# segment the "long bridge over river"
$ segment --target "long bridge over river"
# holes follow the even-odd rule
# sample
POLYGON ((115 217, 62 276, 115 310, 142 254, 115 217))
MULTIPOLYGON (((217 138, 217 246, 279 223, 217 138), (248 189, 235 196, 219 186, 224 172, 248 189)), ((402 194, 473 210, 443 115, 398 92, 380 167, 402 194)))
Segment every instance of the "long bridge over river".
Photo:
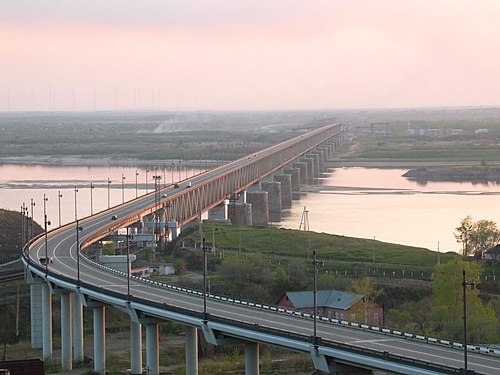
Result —
MULTIPOLYGON (((263 343, 310 354, 312 362, 317 369, 330 373, 369 373, 376 369, 402 374, 463 374, 463 345, 383 328, 341 321, 225 297, 211 295, 206 292, 176 287, 130 276, 130 272, 121 272, 94 262, 81 254, 81 250, 123 228, 138 230, 150 226, 157 240, 162 241, 169 235, 174 238, 180 226, 196 219, 208 210, 216 210, 230 201, 229 213, 234 222, 252 216, 257 220, 266 220, 259 211, 250 211, 250 205, 242 198, 248 189, 248 198, 254 199, 254 206, 272 214, 287 206, 292 198, 300 189, 300 184, 317 175, 318 168, 343 142, 344 128, 338 123, 301 132, 299 136, 175 184, 164 187, 120 205, 49 231, 29 242, 23 253, 31 295, 31 323, 32 347, 42 348, 44 359, 53 355, 52 328, 52 295, 59 294, 61 309, 61 362, 64 370, 71 370, 74 362, 83 361, 83 308, 93 311, 93 349, 94 371, 104 375, 106 368, 105 309, 112 306, 130 315, 130 349, 132 374, 141 374, 143 370, 142 345, 143 325, 146 333, 146 369, 150 375, 159 374, 159 324, 168 321, 178 322, 186 326, 186 374, 198 374, 198 331, 201 330, 207 342, 217 345, 245 344, 245 374, 254 375, 259 373, 259 344, 263 343), (271 175, 276 176, 267 184, 260 181, 271 175)), ((500 374, 500 357, 486 348, 468 346, 468 374, 500 374)))

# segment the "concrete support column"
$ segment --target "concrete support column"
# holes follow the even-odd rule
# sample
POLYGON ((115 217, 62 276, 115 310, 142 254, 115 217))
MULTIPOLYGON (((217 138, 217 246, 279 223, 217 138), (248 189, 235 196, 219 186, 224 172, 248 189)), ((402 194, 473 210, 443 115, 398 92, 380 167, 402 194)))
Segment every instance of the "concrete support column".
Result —
POLYGON ((259 345, 257 342, 245 343, 245 375, 259 375, 259 345))
POLYGON ((320 176, 320 159, 318 154, 316 153, 312 153, 308 154, 308 156, 313 159, 314 170, 314 174, 315 178, 319 178, 320 176))
POLYGON ((171 239, 172 241, 176 239, 178 234, 178 228, 177 221, 173 220, 172 220, 168 222, 168 227, 171 234, 171 239))
POLYGON ((269 216, 270 222, 281 222, 281 212, 282 208, 281 197, 281 183, 277 182, 266 182, 262 181, 261 186, 262 190, 268 192, 269 216))
POLYGON ((292 167, 291 168, 287 168, 284 172, 291 175, 291 182, 292 200, 296 200, 300 199, 300 168, 296 168, 292 167))
POLYGON ((72 299, 72 314, 73 322, 72 326, 73 332, 73 357, 75 362, 83 362, 84 358, 83 333, 83 306, 80 300, 76 294, 72 299))
POLYGON ((252 213, 252 226, 266 226, 269 222, 269 214, 268 195, 268 191, 247 191, 247 200, 250 205, 251 203, 252 213))
POLYGON ((233 225, 252 225, 253 220, 252 215, 252 205, 248 203, 230 202, 228 206, 228 217, 233 225))
POLYGON ((48 284, 46 283, 41 283, 42 307, 42 317, 43 325, 42 323, 43 351, 43 359, 52 358, 52 294, 48 284))
POLYGON ((72 299, 72 293, 67 292, 63 292, 60 294, 61 316, 61 363, 63 371, 71 371, 72 369, 72 307, 71 303, 72 299))
POLYGON ((105 332, 105 306, 99 306, 93 307, 93 322, 94 344, 94 372, 98 374, 104 375, 105 373, 105 332))
POLYGON ((308 166, 307 162, 303 161, 299 162, 296 162, 291 165, 294 167, 300 168, 299 169, 300 173, 299 174, 300 180, 300 184, 302 185, 306 185, 309 183, 308 170, 308 166))
POLYGON ((292 192, 291 175, 289 174, 276 174, 278 175, 274 175, 274 180, 281 183, 281 198, 282 208, 284 209, 288 209, 292 207, 292 192))
POLYGON ((187 326, 186 329, 186 375, 198 375, 198 331, 196 327, 187 326))
POLYGON ((142 374, 142 338, 141 329, 142 327, 140 323, 136 323, 132 321, 130 323, 130 348, 131 370, 131 375, 138 375, 142 374))
POLYGON ((307 184, 312 185, 314 182, 315 177, 314 160, 311 158, 304 158, 303 161, 307 163, 307 169, 308 173, 307 176, 308 177, 307 184))
POLYGON ((159 375, 159 327, 158 323, 147 323, 146 326, 146 358, 147 374, 152 375, 159 375))
POLYGON ((42 313, 42 284, 38 282, 30 284, 30 303, 31 325, 31 344, 32 348, 40 349, 43 347, 42 330, 42 320, 43 322, 42 313))
POLYGON ((227 220, 228 217, 227 212, 227 200, 224 201, 224 202, 213 208, 208 210, 208 219, 209 221, 214 220, 227 220))

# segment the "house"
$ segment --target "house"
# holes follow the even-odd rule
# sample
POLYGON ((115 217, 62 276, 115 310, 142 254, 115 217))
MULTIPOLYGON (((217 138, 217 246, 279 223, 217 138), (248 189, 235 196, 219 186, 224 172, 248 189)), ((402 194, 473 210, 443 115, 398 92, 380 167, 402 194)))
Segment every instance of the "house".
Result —
POLYGON ((496 262, 500 261, 500 244, 497 244, 496 246, 487 251, 483 253, 483 257, 482 260, 485 261, 489 261, 496 262))
MULTIPOLYGON (((333 290, 322 290, 317 292, 317 314, 325 317, 364 322, 364 310, 365 308, 363 296, 358 294, 333 290)), ((300 292, 285 292, 276 305, 307 313, 314 313, 314 293, 311 291, 304 291, 300 292)), ((367 323, 380 326, 383 325, 383 308, 375 304, 370 303, 367 310, 367 323)))

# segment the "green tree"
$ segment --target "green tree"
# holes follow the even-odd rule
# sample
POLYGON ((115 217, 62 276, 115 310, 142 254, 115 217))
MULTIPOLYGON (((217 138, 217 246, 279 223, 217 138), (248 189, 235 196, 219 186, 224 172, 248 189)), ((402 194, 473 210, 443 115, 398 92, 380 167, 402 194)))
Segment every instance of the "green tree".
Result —
POLYGON ((473 230, 470 237, 470 244, 473 250, 476 255, 482 255, 486 251, 492 248, 497 245, 500 241, 500 231, 497 227, 496 223, 490 220, 480 220, 474 224, 473 230))
POLYGON ((359 294, 363 296, 362 301, 362 309, 358 312, 361 320, 366 324, 368 324, 369 312, 375 305, 375 299, 383 292, 377 288, 375 283, 371 277, 365 277, 363 278, 352 282, 351 286, 351 290, 355 293, 359 294))
POLYGON ((471 250, 470 240, 474 225, 474 223, 471 216, 468 215, 461 220, 459 227, 455 228, 454 236, 455 236, 457 242, 462 244, 462 253, 463 257, 468 256, 471 250))
MULTIPOLYGON (((464 261, 459 259, 455 259, 444 264, 436 265, 433 278, 433 293, 434 303, 433 316, 435 323, 436 334, 447 338, 460 340, 463 336, 463 287, 462 285, 463 277, 462 273, 464 269, 466 273, 466 279, 470 282, 478 280, 482 272, 481 268, 478 264, 464 261)), ((498 321, 496 317, 495 312, 491 304, 484 305, 479 296, 479 291, 477 288, 473 289, 468 287, 466 291, 468 324, 468 336, 471 342, 478 343, 483 343, 494 342, 497 338, 497 333, 498 321)))

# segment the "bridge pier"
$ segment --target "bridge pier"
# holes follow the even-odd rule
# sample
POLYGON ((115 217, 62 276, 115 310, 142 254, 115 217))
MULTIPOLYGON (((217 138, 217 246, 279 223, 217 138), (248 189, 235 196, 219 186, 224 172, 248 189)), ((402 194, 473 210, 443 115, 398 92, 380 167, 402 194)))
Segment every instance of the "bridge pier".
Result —
POLYGON ((42 333, 43 327, 42 323, 43 319, 42 312, 42 286, 41 281, 37 278, 38 280, 34 279, 30 281, 30 304, 31 338, 31 347, 34 348, 39 349, 43 348, 43 337, 42 333))
POLYGON ((307 184, 309 185, 313 185, 314 183, 315 174, 314 169, 314 160, 311 158, 307 157, 300 160, 304 161, 307 165, 307 184))
POLYGON ((294 167, 289 167, 284 170, 284 173, 289 174, 291 179, 291 184, 292 200, 296 200, 300 199, 300 168, 294 167))
POLYGON ((60 295, 61 315, 61 363, 63 371, 71 371, 72 369, 72 300, 72 294, 68 291, 62 291, 60 295))
POLYGON ((245 375, 259 375, 259 343, 255 342, 249 342, 245 344, 245 375))
POLYGON ((227 220, 228 216, 227 205, 227 200, 224 201, 224 202, 208 210, 208 219, 209 221, 216 220, 227 220))
POLYGON ((281 183, 277 182, 269 182, 263 181, 261 184, 261 189, 268 192, 269 216, 269 220, 272 222, 281 222, 281 212, 282 208, 281 195, 281 183))
POLYGON ((147 374, 152 375, 159 375, 159 324, 155 322, 156 323, 146 323, 146 358, 147 374))
POLYGON ((73 334, 73 357, 75 362, 83 362, 84 358, 83 332, 83 306, 80 299, 78 294, 73 296, 72 301, 72 316, 73 320, 72 324, 73 334))
POLYGON ((105 375, 105 361, 106 357, 105 348, 105 306, 103 305, 93 306, 93 322, 94 344, 94 372, 98 374, 105 375))
POLYGON ((274 175, 274 181, 281 183, 281 199, 282 209, 288 209, 292 207, 292 188, 291 175, 289 174, 276 174, 278 175, 274 175))
POLYGON ((247 191, 247 201, 251 204, 252 214, 252 226, 266 226, 269 222, 269 215, 268 192, 266 191, 247 191))
POLYGON ((169 231, 171 234, 171 239, 172 241, 176 239, 178 235, 178 225, 177 221, 173 220, 169 221, 167 223, 169 231))
POLYGON ((186 328, 186 356, 185 360, 186 362, 185 366, 186 370, 186 375, 198 375, 198 330, 196 327, 188 326, 186 328))
POLYGON ((41 284, 42 319, 43 323, 42 327, 43 347, 43 359, 52 358, 52 293, 48 284, 45 282, 41 284))
POLYGON ((141 324, 130 320, 130 350, 131 372, 132 375, 138 375, 142 374, 142 333, 141 335, 142 328, 141 324))
POLYGON ((252 210, 251 204, 246 203, 234 202, 230 202, 228 206, 228 217, 233 225, 252 225, 252 213, 251 208, 252 210))

